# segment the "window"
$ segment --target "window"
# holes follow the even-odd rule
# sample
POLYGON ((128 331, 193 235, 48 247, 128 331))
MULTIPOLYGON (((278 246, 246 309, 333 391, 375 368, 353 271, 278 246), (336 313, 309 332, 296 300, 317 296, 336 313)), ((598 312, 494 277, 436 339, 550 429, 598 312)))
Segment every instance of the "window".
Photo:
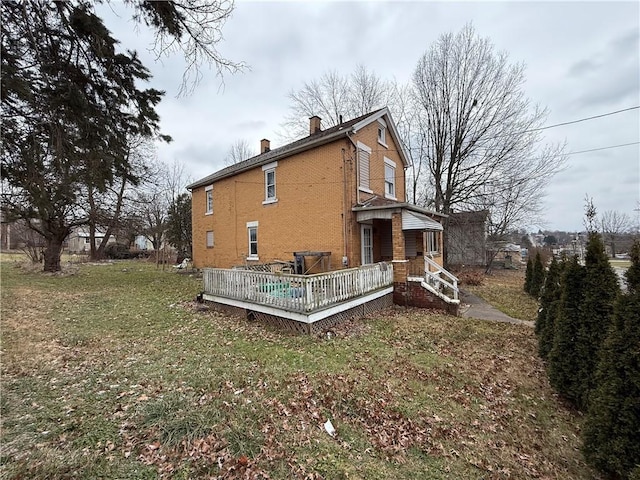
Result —
POLYGON ((265 172, 265 200, 276 200, 275 179, 275 170, 270 170, 265 172))
POLYGON ((213 185, 210 185, 205 188, 206 202, 206 210, 205 214, 209 215, 213 213, 213 185))
POLYGON ((427 252, 424 254, 430 254, 439 253, 440 239, 440 233, 435 231, 427 231, 426 234, 427 252))
POLYGON ((371 225, 362 225, 361 230, 361 265, 369 264, 373 263, 373 230, 371 225))
POLYGON ((370 160, 371 148, 360 142, 357 142, 357 153, 359 181, 359 189, 364 191, 368 193, 373 193, 370 189, 370 160))
POLYGON ((379 119, 378 122, 378 143, 388 148, 386 142, 386 133, 387 127, 386 123, 383 119, 379 119))
POLYGON ((247 222, 248 238, 248 259, 258 260, 258 236, 257 232, 258 228, 258 222, 247 222))
POLYGON ((385 182, 385 197, 396 201, 395 177, 396 166, 395 162, 385 157, 384 160, 385 182))
POLYGON ((277 203, 276 188, 276 172, 277 162, 273 162, 269 164, 262 167, 263 172, 264 170, 265 186, 265 199, 262 204, 277 203))
POLYGON ((206 247, 209 248, 213 248, 214 246, 214 232, 212 231, 207 231, 206 234, 206 247))

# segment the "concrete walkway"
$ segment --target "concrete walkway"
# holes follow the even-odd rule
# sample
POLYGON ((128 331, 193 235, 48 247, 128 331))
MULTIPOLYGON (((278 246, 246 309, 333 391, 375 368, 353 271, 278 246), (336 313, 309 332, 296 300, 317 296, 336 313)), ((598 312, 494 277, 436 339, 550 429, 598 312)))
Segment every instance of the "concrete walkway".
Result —
POLYGON ((461 290, 460 293, 460 299, 461 305, 460 312, 463 317, 484 320, 526 325, 530 327, 534 327, 534 322, 517 319, 511 317, 500 311, 479 297, 469 292, 465 292, 461 290))

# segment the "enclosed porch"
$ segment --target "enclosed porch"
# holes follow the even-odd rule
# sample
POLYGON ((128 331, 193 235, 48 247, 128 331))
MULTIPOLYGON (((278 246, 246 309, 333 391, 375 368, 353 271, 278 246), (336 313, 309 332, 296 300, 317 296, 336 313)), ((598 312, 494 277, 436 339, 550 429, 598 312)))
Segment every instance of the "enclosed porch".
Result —
POLYGON ((454 314, 458 314, 459 300, 458 279, 444 268, 442 255, 443 229, 442 224, 436 220, 440 215, 410 204, 384 201, 375 204, 364 205, 353 208, 360 230, 362 264, 379 261, 390 261, 394 267, 394 302, 399 304, 442 309, 454 314))

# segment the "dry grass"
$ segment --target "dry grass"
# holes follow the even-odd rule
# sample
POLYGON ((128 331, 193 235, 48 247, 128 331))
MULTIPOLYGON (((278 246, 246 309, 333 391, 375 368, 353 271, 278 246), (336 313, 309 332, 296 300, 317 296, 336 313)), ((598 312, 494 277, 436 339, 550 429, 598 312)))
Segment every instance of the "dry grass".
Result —
POLYGON ((125 262, 107 266, 83 265, 77 275, 53 278, 2 265, 2 417, 3 421, 0 472, 3 478, 430 478, 475 479, 530 478, 597 478, 585 465, 578 450, 579 419, 559 402, 547 383, 531 329, 513 325, 467 320, 414 309, 392 308, 337 329, 335 339, 289 335, 232 317, 201 309, 190 301, 201 288, 198 278, 161 272, 146 264, 125 262), (331 438, 322 426, 330 418, 338 433, 331 438))
POLYGON ((524 269, 518 270, 504 270, 496 269, 489 275, 484 275, 484 280, 481 285, 466 285, 461 288, 469 291, 482 298, 504 313, 514 318, 524 320, 535 321, 537 317, 538 306, 538 302, 529 295, 525 293, 523 289, 524 283, 524 269))

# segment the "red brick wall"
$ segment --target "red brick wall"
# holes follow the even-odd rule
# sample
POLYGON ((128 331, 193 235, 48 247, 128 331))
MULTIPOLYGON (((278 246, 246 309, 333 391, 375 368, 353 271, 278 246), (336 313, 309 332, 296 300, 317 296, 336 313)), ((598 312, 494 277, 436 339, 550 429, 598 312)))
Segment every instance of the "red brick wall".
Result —
POLYGON ((439 310, 443 310, 452 315, 459 316, 459 304, 451 304, 446 302, 433 294, 426 289, 418 282, 394 282, 394 304, 439 310))

